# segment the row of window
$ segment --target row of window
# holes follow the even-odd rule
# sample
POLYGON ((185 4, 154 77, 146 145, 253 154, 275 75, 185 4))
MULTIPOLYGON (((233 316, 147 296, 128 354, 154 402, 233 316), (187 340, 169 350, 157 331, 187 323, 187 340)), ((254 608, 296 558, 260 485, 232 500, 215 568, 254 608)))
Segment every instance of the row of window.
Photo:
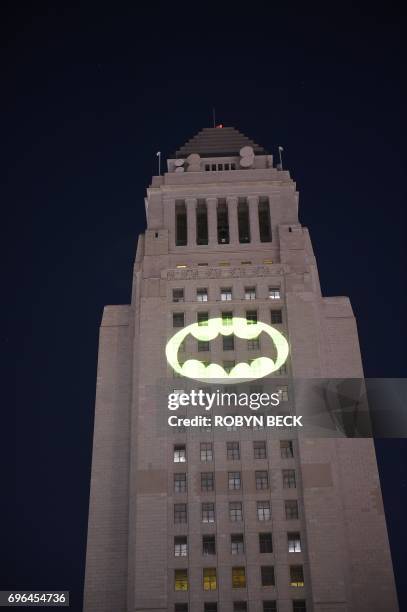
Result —
MULTIPOLYGON (((209 266, 209 262, 198 262, 197 264, 193 264, 192 268, 196 266, 201 267, 205 267, 209 266)), ((184 269, 189 267, 189 265, 185 263, 180 263, 175 265, 177 269, 184 269)), ((229 261, 222 261, 217 263, 217 265, 222 267, 226 267, 231 265, 229 261)), ((247 265, 252 265, 253 262, 250 260, 245 260, 240 262, 240 265, 246 266, 247 265)), ((268 265, 273 264, 273 260, 267 258, 262 261, 263 264, 268 265)), ((158 237, 158 231, 155 236, 158 237)))
MULTIPOLYGON (((214 591, 218 589, 217 569, 214 567, 203 568, 202 575, 203 580, 202 585, 204 591, 214 591)), ((231 584, 232 588, 246 588, 247 582, 245 566, 239 566, 237 567, 232 567, 231 578, 231 584)), ((304 574, 302 565, 293 565, 289 567, 289 585, 292 587, 304 587, 304 574)), ((189 587, 188 573, 188 569, 174 569, 174 587, 175 591, 187 591, 189 587)), ((260 574, 261 586, 275 586, 275 577, 274 566, 268 565, 260 567, 260 574)))
MULTIPOLYGON (((255 479, 255 484, 256 490, 264 490, 269 488, 269 475, 267 470, 256 470, 254 475, 255 479)), ((200 475, 201 491, 214 491, 215 487, 215 479, 214 472, 202 472, 200 475)), ((187 473, 183 472, 173 474, 174 482, 174 493, 187 493, 187 473)), ((240 490, 242 487, 242 475, 240 471, 230 471, 228 474, 228 490, 240 490)), ((295 470, 291 469, 284 469, 282 473, 283 488, 296 488, 296 477, 295 470)))
MULTIPOLYGON (((240 441, 228 441, 226 444, 226 456, 228 460, 240 460, 241 453, 240 450, 240 441)), ((200 462, 212 462, 214 455, 212 442, 200 442, 200 462)), ((173 463, 185 463, 187 460, 187 449, 186 444, 175 444, 173 448, 173 463)), ((255 459, 267 459, 267 446, 266 441, 253 441, 253 455, 255 459)), ((292 440, 280 440, 280 452, 281 458, 288 459, 294 457, 294 449, 292 440)))
MULTIPOLYGON (((307 612, 306 601, 302 599, 292 600, 292 612, 307 612)), ((278 612, 277 603, 275 600, 263 600, 262 605, 263 612, 278 612)), ((248 612, 247 601, 233 601, 233 612, 248 612)), ((203 605, 203 612, 218 612, 218 606, 217 602, 205 602, 203 605)), ((174 612, 189 612, 188 603, 176 603, 174 607, 174 612)))
POLYGON ((205 164, 205 171, 223 171, 236 170, 236 164, 233 162, 226 162, 222 163, 213 163, 209 164, 209 163, 205 164))
MULTIPOLYGON (((183 328, 185 325, 185 312, 173 312, 172 316, 173 318, 173 328, 183 328)), ((247 310, 245 314, 247 325, 257 324, 258 320, 258 314, 256 310, 247 310)), ((231 326, 233 323, 233 311, 221 312, 222 326, 231 326)), ((272 324, 282 324, 282 309, 273 309, 270 313, 272 324)), ((208 326, 209 312, 197 312, 197 321, 199 326, 208 326)))
MULTIPOLYGON (((201 523, 215 523, 215 502, 203 502, 201 505, 201 523)), ((241 501, 228 502, 229 521, 234 522, 238 522, 243 521, 243 505, 241 501)), ((271 520, 271 506, 269 500, 256 501, 257 520, 262 521, 267 521, 271 520)), ((187 503, 174 503, 174 524, 183 524, 188 522, 187 503)), ((286 520, 295 520, 299 518, 298 501, 294 499, 284 500, 285 516, 286 520)))
MULTIPOLYGON (((230 554, 234 555, 245 554, 244 533, 236 533, 230 535, 230 554)), ((273 541, 271 532, 262 532, 258 534, 259 550, 260 554, 266 554, 273 553, 273 541)), ((179 557, 184 557, 188 556, 188 537, 184 535, 174 537, 174 556, 179 557)), ((302 550, 300 532, 287 532, 287 548, 289 553, 296 553, 302 550)), ((202 554, 205 556, 216 554, 216 536, 212 534, 202 536, 202 554)))
MULTIPOLYGON (((184 200, 176 200, 175 205, 175 242, 176 246, 186 246, 187 244, 208 245, 209 241, 208 226, 208 213, 206 199, 198 199, 195 210, 191 213, 195 215, 196 228, 196 232, 195 236, 188 236, 187 208, 184 200)), ((216 209, 217 244, 229 244, 230 240, 229 221, 229 207, 226 199, 218 199, 216 209)), ((251 243, 251 231, 249 213, 249 207, 247 198, 238 198, 237 213, 238 237, 239 243, 251 243)), ((267 197, 260 197, 257 206, 257 210, 260 242, 271 242, 272 238, 269 201, 267 197)))
MULTIPOLYGON (((177 303, 186 301, 185 300, 184 288, 174 288, 172 291, 172 301, 177 303)), ((196 302, 207 302, 209 298, 208 288, 196 288, 196 302)), ((244 300, 255 300, 257 295, 256 286, 244 287, 244 300)), ((231 301, 233 298, 232 288, 229 287, 220 289, 220 301, 231 301)), ((268 289, 268 299, 277 300, 281 298, 281 293, 279 287, 270 286, 268 289)))

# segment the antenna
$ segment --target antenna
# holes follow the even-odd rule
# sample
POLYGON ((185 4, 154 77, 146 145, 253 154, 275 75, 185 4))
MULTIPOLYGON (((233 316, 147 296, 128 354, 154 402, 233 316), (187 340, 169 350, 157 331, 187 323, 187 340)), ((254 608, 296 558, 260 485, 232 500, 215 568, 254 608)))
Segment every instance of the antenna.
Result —
POLYGON ((161 176, 161 153, 159 150, 156 154, 156 155, 158 158, 158 175, 161 176))
POLYGON ((212 110, 213 112, 213 126, 215 129, 216 125, 216 117, 215 108, 214 106, 212 110))
POLYGON ((279 170, 283 170, 282 157, 282 153, 284 150, 282 146, 278 146, 279 156, 280 163, 279 164, 279 170))

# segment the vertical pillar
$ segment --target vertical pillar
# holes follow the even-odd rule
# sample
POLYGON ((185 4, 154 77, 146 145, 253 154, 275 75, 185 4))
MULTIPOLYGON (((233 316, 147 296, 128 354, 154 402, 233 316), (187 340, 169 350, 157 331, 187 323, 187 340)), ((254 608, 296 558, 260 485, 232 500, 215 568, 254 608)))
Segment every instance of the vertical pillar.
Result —
POLYGON ((196 246, 196 214, 197 198, 186 198, 185 203, 186 201, 187 217, 187 246, 196 246))
POLYGON ((260 243, 259 222, 258 208, 259 204, 259 196, 248 196, 247 200, 249 209, 250 229, 250 243, 260 243))
POLYGON ((210 198, 206 198, 207 209, 208 219, 208 243, 211 247, 217 245, 217 198, 213 197, 208 197, 210 198))
POLYGON ((235 196, 228 196, 227 199, 228 212, 229 232, 230 244, 237 245, 239 244, 238 223, 237 208, 238 198, 235 196))

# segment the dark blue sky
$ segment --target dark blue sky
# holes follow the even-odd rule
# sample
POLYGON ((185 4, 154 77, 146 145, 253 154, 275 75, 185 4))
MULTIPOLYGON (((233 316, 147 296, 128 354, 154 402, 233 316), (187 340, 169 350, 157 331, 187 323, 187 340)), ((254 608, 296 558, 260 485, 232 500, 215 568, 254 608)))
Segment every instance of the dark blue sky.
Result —
MULTIPOLYGON (((304 4, 311 12, 264 2, 256 5, 155 3, 150 6, 88 4, 81 6, 49 3, 11 4, 3 16, 3 41, 8 48, 2 58, 3 138, 7 146, 5 192, 2 212, 3 280, 7 309, 1 336, 7 379, 15 383, 16 392, 5 398, 5 430, 17 420, 17 502, 12 519, 3 518, 7 533, 13 533, 12 549, 15 561, 2 554, 1 588, 71 589, 72 610, 81 610, 99 322, 104 304, 129 303, 133 261, 138 233, 144 229, 144 194, 152 173, 156 173, 156 150, 169 154, 203 127, 211 126, 213 105, 219 121, 236 127, 275 154, 279 145, 284 146, 284 160, 300 190, 300 219, 310 229, 325 295, 350 295, 357 319, 366 374, 372 377, 406 376, 405 129, 405 82, 403 68, 402 16, 391 2, 382 8, 342 3, 325 5, 325 11, 304 4)), ((405 440, 377 441, 387 517, 397 578, 401 586, 407 538, 405 523, 407 488, 407 453, 405 440)), ((406 592, 401 607, 407 609, 406 592)))

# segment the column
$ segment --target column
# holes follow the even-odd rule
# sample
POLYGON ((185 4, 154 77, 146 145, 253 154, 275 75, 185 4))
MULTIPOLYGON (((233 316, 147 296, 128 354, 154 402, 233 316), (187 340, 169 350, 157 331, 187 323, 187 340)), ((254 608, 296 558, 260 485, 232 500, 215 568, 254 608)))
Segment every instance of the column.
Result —
POLYGON ((258 212, 259 198, 258 196, 248 196, 247 200, 249 209, 250 229, 250 242, 256 244, 260 242, 259 224, 259 216, 258 212))
POLYGON ((187 246, 196 246, 196 212, 197 198, 186 198, 185 200, 187 212, 187 246))
POLYGON ((217 245, 217 198, 213 197, 208 197, 210 198, 206 198, 207 209, 208 221, 208 243, 211 247, 217 245))
POLYGON ((237 245, 239 244, 238 223, 237 209, 238 197, 234 196, 227 197, 228 216, 229 230, 229 234, 230 244, 237 245))

